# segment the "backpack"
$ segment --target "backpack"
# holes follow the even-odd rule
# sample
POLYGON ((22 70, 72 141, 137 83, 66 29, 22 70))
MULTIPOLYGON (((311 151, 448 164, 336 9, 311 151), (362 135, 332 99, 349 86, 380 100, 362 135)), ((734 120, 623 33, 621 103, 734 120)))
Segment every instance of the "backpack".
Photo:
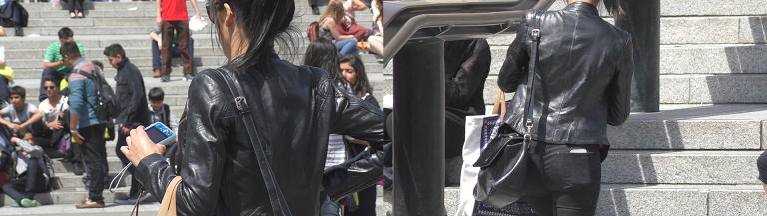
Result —
POLYGON ((310 42, 311 41, 315 41, 318 37, 319 39, 319 24, 317 21, 313 21, 308 25, 307 32, 307 36, 310 42))
POLYGON ((86 100, 90 107, 95 111, 97 115, 100 120, 108 121, 117 117, 120 113, 120 109, 117 105, 115 94, 113 89, 106 80, 103 75, 99 72, 87 73, 81 71, 77 73, 93 81, 96 87, 97 100, 95 104, 92 104, 86 100))

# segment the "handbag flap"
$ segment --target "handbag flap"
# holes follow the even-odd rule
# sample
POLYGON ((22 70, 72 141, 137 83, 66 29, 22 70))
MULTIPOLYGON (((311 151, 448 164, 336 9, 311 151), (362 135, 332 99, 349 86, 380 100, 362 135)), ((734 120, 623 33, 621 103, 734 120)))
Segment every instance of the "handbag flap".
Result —
POLYGON ((478 167, 482 168, 490 166, 498 157, 506 145, 521 143, 523 140, 523 138, 515 134, 501 134, 490 142, 481 152, 479 157, 472 167, 478 167))

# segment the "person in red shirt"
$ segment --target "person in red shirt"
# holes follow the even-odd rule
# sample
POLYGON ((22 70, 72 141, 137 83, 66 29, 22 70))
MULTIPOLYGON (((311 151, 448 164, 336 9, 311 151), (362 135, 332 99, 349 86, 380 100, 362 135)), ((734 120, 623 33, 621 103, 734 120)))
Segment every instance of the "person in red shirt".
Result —
MULTIPOLYGON (((161 77, 163 82, 168 82, 170 79, 171 65, 170 46, 174 37, 178 33, 177 37, 181 48, 181 56, 183 61, 184 79, 191 80, 193 76, 192 71, 192 59, 188 49, 188 45, 190 37, 189 26, 189 18, 186 5, 186 0, 158 0, 156 4, 157 6, 157 23, 162 33, 162 43, 161 51, 162 67, 161 74, 154 74, 155 78, 161 77)), ((201 18, 199 9, 196 0, 190 0, 195 12, 195 18, 201 18)))

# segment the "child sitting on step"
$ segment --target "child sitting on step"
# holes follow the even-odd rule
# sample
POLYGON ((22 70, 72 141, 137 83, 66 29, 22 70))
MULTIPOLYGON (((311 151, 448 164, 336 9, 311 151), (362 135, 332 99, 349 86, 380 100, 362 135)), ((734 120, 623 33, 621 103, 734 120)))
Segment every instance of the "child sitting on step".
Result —
POLYGON ((34 199, 35 193, 49 192, 50 173, 47 165, 50 161, 45 155, 43 149, 39 146, 33 144, 33 137, 31 132, 26 132, 22 139, 12 137, 11 142, 17 149, 14 154, 10 172, 12 177, 10 181, 6 183, 2 186, 3 192, 10 196, 15 202, 13 206, 26 208, 41 205, 34 199))

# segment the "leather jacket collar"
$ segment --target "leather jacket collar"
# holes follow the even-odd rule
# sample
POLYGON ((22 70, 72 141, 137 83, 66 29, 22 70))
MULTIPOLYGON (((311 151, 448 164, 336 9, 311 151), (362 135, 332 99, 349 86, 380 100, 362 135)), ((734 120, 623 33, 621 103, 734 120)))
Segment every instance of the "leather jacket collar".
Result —
POLYGON ((599 15, 598 10, 595 5, 583 2, 575 2, 570 4, 569 4, 562 10, 569 11, 579 12, 590 13, 595 15, 599 15))

